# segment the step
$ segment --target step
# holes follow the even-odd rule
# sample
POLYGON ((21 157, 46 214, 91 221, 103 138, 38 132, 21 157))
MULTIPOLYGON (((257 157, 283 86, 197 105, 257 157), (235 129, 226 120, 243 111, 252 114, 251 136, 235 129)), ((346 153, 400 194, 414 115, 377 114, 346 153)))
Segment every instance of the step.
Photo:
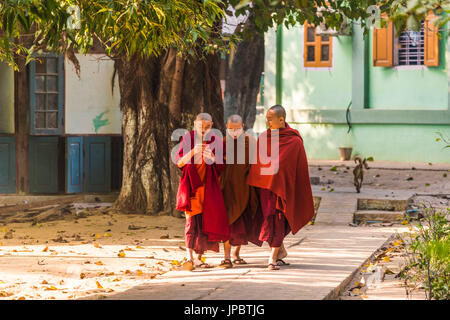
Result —
POLYGON ((354 219, 356 222, 360 222, 365 221, 363 222, 374 221, 388 222, 397 221, 402 221, 404 220, 405 212, 403 211, 394 211, 374 210, 357 210, 354 215, 354 219))
POLYGON ((383 199, 368 199, 358 198, 357 209, 360 210, 372 210, 395 211, 405 211, 407 207, 408 199, 403 200, 383 199))

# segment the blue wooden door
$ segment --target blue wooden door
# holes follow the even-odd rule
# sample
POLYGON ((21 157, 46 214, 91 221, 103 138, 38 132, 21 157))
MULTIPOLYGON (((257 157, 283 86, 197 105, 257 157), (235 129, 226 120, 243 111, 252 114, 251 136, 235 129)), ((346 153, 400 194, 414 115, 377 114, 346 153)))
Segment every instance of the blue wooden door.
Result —
POLYGON ((30 183, 30 192, 35 193, 58 193, 58 137, 31 136, 30 139, 29 163, 30 183))
POLYGON ((66 189, 67 193, 78 193, 83 191, 83 137, 68 137, 66 145, 66 189))
POLYGON ((16 177, 15 154, 15 137, 0 137, 0 193, 14 193, 16 185, 16 177))
POLYGON ((110 137, 100 136, 90 136, 85 138, 85 176, 86 192, 110 192, 111 188, 111 141, 110 137))

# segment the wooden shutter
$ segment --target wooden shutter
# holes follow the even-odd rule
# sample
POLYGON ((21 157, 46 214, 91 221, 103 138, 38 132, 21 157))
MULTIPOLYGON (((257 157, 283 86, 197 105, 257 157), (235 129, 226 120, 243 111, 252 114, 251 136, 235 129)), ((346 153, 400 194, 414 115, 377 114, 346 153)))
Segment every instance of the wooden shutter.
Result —
POLYGON ((394 58, 393 46, 394 32, 393 22, 388 22, 388 26, 385 28, 373 28, 373 66, 392 67, 394 58))
POLYGON ((111 137, 107 136, 89 136, 84 139, 85 151, 85 178, 86 192, 111 192, 111 137))
POLYGON ((58 137, 53 137, 31 136, 29 147, 30 148, 29 155, 30 190, 31 193, 58 193, 58 137))
POLYGON ((78 193, 83 191, 83 137, 67 137, 66 148, 66 157, 67 161, 66 166, 66 187, 67 193, 78 193))
POLYGON ((438 27, 434 25, 433 20, 436 18, 434 14, 429 14, 425 20, 424 25, 424 64, 427 66, 439 66, 439 46, 438 31, 438 27))
POLYGON ((15 145, 15 137, 0 137, 0 194, 7 193, 14 193, 16 188, 16 168, 15 145))

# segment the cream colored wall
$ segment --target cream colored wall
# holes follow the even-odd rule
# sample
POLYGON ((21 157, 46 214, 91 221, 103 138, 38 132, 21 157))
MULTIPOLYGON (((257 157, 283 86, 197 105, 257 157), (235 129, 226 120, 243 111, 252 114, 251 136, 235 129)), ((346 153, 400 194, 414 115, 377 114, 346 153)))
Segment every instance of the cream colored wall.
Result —
POLYGON ((75 69, 72 63, 66 59, 65 62, 65 133, 70 134, 121 134, 121 126, 120 97, 118 81, 118 77, 116 74, 114 85, 114 95, 112 92, 111 83, 114 67, 114 62, 110 59, 103 55, 97 54, 82 55, 76 54, 80 64, 80 79, 76 74, 75 69), (98 128, 97 133, 95 130, 97 124, 98 128))
POLYGON ((14 73, 12 68, 5 64, 0 62, 0 133, 14 133, 14 73))

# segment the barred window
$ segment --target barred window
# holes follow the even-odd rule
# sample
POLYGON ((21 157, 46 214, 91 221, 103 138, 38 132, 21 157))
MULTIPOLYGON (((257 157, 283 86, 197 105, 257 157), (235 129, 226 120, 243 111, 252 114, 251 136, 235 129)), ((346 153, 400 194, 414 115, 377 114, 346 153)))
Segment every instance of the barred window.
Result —
POLYGON ((398 48, 398 65, 424 65, 424 48, 425 42, 424 40, 425 36, 424 27, 423 22, 419 31, 414 31, 408 30, 401 33, 399 37, 398 48))

